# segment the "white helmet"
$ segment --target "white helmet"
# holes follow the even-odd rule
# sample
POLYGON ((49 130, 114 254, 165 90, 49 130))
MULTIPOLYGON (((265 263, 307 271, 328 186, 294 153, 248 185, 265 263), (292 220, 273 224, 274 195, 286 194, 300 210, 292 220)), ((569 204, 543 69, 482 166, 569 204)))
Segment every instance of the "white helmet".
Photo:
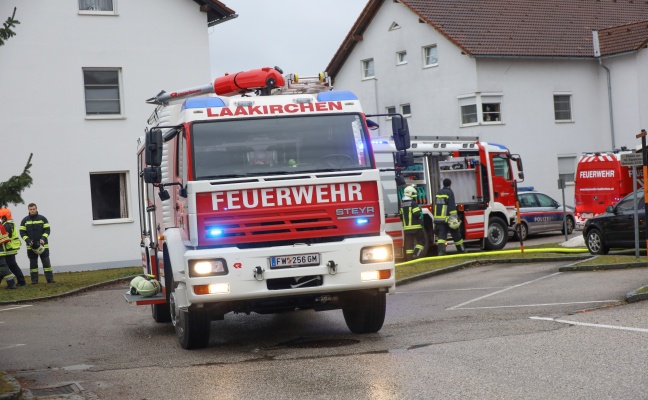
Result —
POLYGON ((160 285, 158 281, 154 279, 148 280, 144 279, 136 283, 137 285, 136 289, 140 296, 147 297, 152 297, 160 292, 160 285))
POLYGON ((36 254, 40 255, 44 253, 45 249, 45 248, 42 244, 37 248, 32 248, 32 249, 36 254))
POLYGON ((410 197, 411 198, 417 197, 417 189, 412 186, 408 186, 404 189, 404 193, 405 195, 410 197))
POLYGON ((456 215, 452 215, 448 217, 448 225, 451 229, 455 229, 459 228, 461 223, 456 215))

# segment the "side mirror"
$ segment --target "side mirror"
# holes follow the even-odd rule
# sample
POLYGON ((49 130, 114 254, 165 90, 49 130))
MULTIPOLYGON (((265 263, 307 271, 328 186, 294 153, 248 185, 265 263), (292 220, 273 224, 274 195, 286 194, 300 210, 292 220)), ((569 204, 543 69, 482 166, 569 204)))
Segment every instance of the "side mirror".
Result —
POLYGON ((163 143, 162 131, 159 129, 151 129, 146 132, 145 141, 145 161, 146 165, 150 165, 154 167, 160 166, 162 161, 163 143))
POLYGON ((406 150, 410 148, 410 137, 407 120, 399 114, 393 114, 392 117, 392 129, 395 146, 398 151, 402 151, 406 150))
POLYGON ((610 205, 611 206, 607 206, 606 208, 606 212, 609 213, 613 213, 614 211, 614 207, 610 205))
POLYGON ((524 181, 524 176, 522 160, 520 156, 518 155, 516 155, 515 159, 516 165, 518 172, 518 178, 521 180, 519 181, 524 181))
POLYGON ((148 167, 144 168, 143 173, 144 182, 148 184, 157 184, 161 183, 162 179, 162 174, 161 167, 157 166, 153 166, 155 167, 148 167))
POLYGON ((413 155, 404 151, 403 153, 396 153, 394 156, 394 164, 396 167, 405 168, 410 166, 414 164, 414 162, 413 155))

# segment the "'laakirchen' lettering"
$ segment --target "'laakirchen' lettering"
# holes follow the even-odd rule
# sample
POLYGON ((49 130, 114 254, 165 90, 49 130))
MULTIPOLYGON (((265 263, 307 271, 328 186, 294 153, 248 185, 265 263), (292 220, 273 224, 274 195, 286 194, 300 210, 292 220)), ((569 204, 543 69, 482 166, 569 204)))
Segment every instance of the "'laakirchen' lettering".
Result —
POLYGON ((244 115, 262 115, 266 114, 271 115, 278 114, 304 112, 315 112, 338 111, 343 110, 342 102, 338 101, 332 101, 328 102, 305 103, 297 104, 286 104, 284 105, 278 104, 259 106, 239 106, 235 108, 224 107, 220 108, 208 108, 207 113, 208 117, 228 117, 244 115))
POLYGON ((343 202, 362 201, 361 185, 357 183, 345 183, 341 184, 312 185, 307 186, 235 190, 224 192, 212 192, 212 202, 213 210, 222 210, 249 209, 261 207, 286 206, 343 202))

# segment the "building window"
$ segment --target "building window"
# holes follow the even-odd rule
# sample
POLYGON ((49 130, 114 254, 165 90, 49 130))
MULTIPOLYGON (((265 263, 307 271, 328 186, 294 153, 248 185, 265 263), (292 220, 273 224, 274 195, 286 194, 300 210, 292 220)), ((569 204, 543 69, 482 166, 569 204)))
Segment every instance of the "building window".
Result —
POLYGON ((78 0, 80 13, 101 14, 116 14, 116 0, 78 0))
POLYGON ((362 60, 362 75, 363 79, 372 78, 375 76, 374 69, 374 60, 372 59, 362 60))
POLYGON ((556 122, 572 122, 571 101, 571 94, 554 94, 553 98, 554 100, 554 113, 556 122))
POLYGON ((406 64, 407 62, 407 52, 405 51, 401 51, 396 53, 397 58, 396 56, 397 65, 406 64))
POLYGON ((404 104, 400 106, 401 110, 401 114, 404 116, 411 116, 411 108, 410 104, 404 104))
POLYGON ((574 154, 568 154, 564 155, 558 155, 558 166, 559 178, 564 180, 566 184, 574 184, 575 172, 575 168, 577 161, 577 156, 574 154))
POLYGON ((86 115, 91 116, 122 115, 122 110, 120 76, 120 69, 83 69, 85 95, 86 115))
POLYGON ((93 221, 123 219, 129 218, 128 210, 127 187, 127 172, 112 172, 110 173, 90 173, 90 180, 93 221))
POLYGON ((433 45, 429 46, 423 47, 423 66, 426 67, 434 66, 438 65, 438 54, 437 47, 436 45, 433 45))
MULTIPOLYGON (((395 106, 390 106, 386 107, 386 113, 389 114, 396 114, 397 112, 397 110, 395 106)), ((385 118, 387 119, 389 119, 393 118, 389 116, 385 118)))
POLYGON ((502 124, 502 95, 498 93, 492 94, 484 94, 480 93, 473 95, 461 96, 459 100, 461 116, 461 126, 483 124, 502 124))

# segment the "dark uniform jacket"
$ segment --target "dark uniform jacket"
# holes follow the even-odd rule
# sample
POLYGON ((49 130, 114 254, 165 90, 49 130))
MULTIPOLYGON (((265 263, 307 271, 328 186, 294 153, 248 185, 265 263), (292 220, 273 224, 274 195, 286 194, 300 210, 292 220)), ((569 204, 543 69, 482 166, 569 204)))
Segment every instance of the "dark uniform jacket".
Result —
POLYGON ((418 229, 422 229, 422 224, 421 211, 420 207, 415 199, 404 198, 401 202, 400 214, 404 230, 418 229))
POLYGON ((437 192, 435 200, 434 211, 434 218, 435 222, 447 222, 447 217, 451 214, 457 214, 457 209, 454 194, 452 190, 448 187, 444 187, 437 192))
POLYGON ((47 218, 37 213, 35 216, 27 215, 22 221, 20 227, 20 234, 23 239, 28 245, 32 242, 35 244, 40 242, 42 238, 44 242, 44 247, 48 248, 48 239, 50 232, 50 226, 47 218))

